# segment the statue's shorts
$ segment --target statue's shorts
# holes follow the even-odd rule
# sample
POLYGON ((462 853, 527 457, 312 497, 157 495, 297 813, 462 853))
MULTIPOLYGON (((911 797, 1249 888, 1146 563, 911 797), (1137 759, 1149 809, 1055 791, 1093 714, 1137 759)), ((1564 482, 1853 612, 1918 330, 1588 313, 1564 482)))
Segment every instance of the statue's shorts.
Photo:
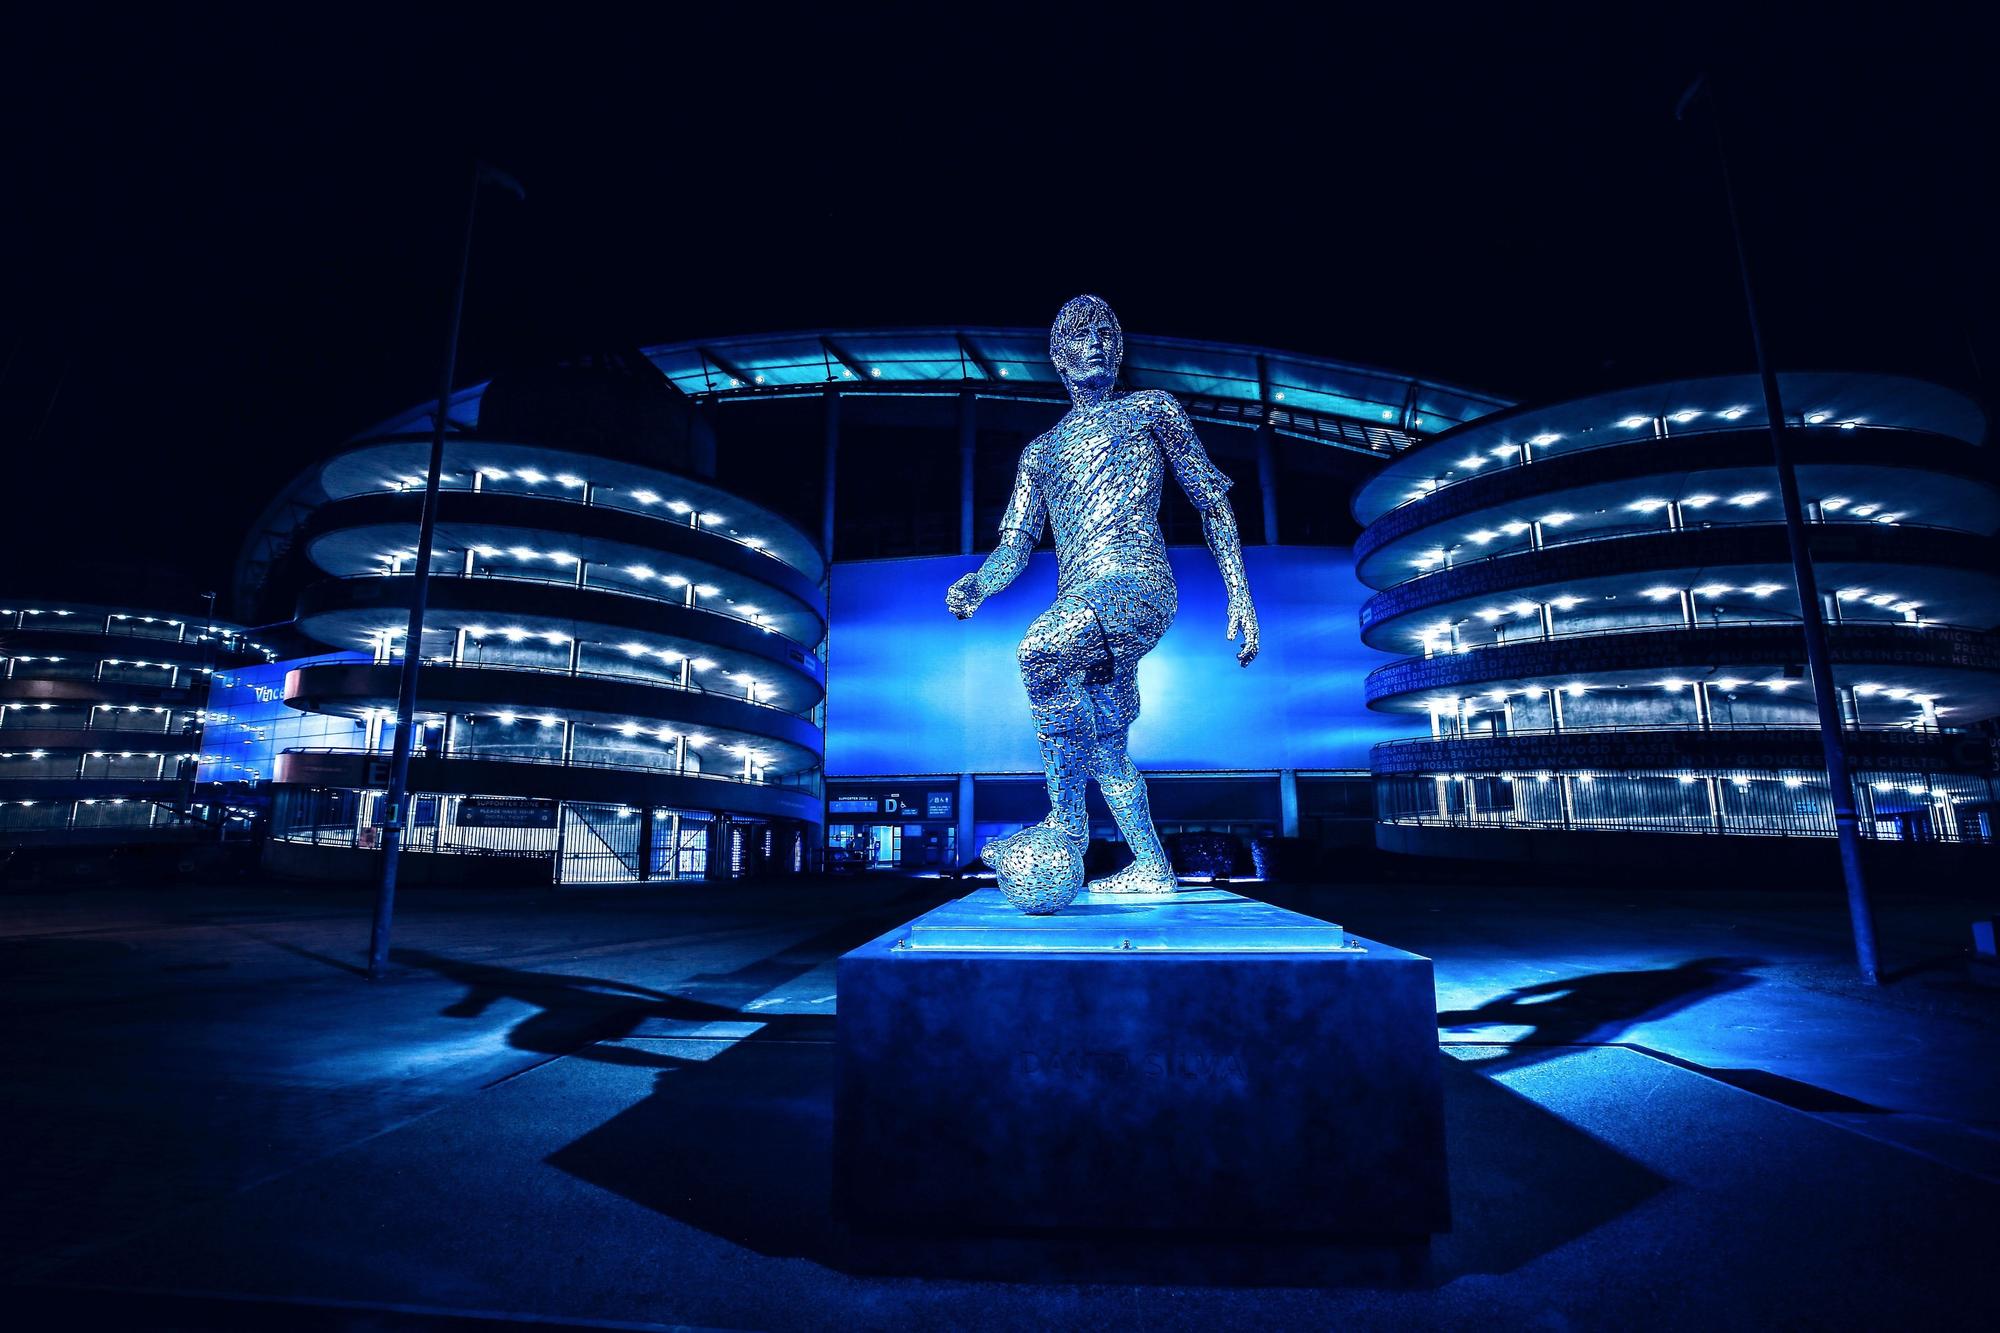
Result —
POLYGON ((1054 604, 1031 624, 1018 650, 1021 670, 1039 730, 1043 735, 1084 730, 1103 736, 1128 728, 1140 711, 1136 674, 1139 660, 1156 646, 1174 619, 1177 601, 1172 583, 1112 573, 1087 581, 1059 594, 1054 604))

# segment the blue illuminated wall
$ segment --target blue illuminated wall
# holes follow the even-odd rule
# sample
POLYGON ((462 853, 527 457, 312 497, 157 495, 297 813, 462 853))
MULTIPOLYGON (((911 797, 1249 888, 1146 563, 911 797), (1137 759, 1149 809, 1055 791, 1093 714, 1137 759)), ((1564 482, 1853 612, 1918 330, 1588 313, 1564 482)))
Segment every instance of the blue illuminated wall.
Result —
MULTIPOLYGON (((1237 666, 1225 629, 1224 589, 1207 549, 1193 546, 1169 552, 1179 587, 1180 615, 1158 648, 1140 666, 1142 713, 1132 735, 1132 752, 1143 769, 1193 770, 1367 769, 1370 745, 1408 734, 1407 722, 1368 712, 1363 702, 1362 679, 1390 658, 1360 644, 1358 610, 1367 590, 1354 578, 1351 552, 1340 548, 1254 547, 1244 553, 1262 624, 1262 655, 1248 670, 1237 666)), ((826 772, 834 778, 887 774, 1040 772, 1040 759, 1014 655, 1021 633, 1054 597, 1055 556, 1043 551, 1010 589, 988 601, 971 621, 957 622, 944 607, 944 593, 954 578, 977 567, 979 557, 956 556, 839 564, 832 570, 826 772)))
MULTIPOLYGON (((204 745, 205 760, 199 769, 197 781, 271 781, 276 755, 287 749, 352 748, 362 744, 363 724, 351 718, 303 713, 284 704, 282 696, 286 673, 304 664, 304 660, 291 660, 215 674, 211 682, 204 745)), ((373 660, 366 652, 323 654, 310 659, 313 663, 350 661, 364 663, 373 660)))

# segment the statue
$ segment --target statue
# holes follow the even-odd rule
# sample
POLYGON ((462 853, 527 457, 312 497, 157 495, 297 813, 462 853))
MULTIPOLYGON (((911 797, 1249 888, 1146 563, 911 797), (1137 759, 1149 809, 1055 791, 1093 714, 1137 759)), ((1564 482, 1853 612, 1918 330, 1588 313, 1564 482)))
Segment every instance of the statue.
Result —
POLYGON ((1065 303, 1050 331, 1050 356, 1073 401, 1069 413, 1024 449, 996 547, 977 570, 955 581, 946 597, 948 610, 962 620, 1020 575, 1047 522, 1053 524, 1060 579, 1055 603, 1031 624, 1017 652, 1039 738, 1051 810, 1042 822, 988 843, 981 853, 1010 899, 1030 915, 1061 911, 1084 886, 1081 856, 1088 842, 1085 785, 1095 779, 1134 858, 1130 866, 1087 885, 1094 893, 1171 894, 1177 882, 1150 815, 1145 782, 1127 752, 1128 731, 1139 712, 1137 664, 1159 641, 1177 613, 1177 592, 1159 523, 1163 476, 1168 467, 1202 517, 1203 531, 1228 593, 1226 638, 1243 640, 1236 659, 1245 667, 1259 654, 1259 627, 1243 565, 1239 532, 1225 493, 1232 482, 1208 457, 1181 405, 1165 391, 1114 392, 1123 349, 1121 327, 1103 299, 1085 294, 1065 303))

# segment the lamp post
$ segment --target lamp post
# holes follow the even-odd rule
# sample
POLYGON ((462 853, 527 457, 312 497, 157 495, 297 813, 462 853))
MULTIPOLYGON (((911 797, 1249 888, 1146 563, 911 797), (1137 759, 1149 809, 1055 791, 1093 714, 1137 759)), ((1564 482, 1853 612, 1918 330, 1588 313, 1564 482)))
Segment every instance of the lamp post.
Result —
POLYGON ((498 184, 521 199, 525 190, 509 175, 483 163, 475 163, 468 191, 455 288, 451 307, 421 513, 411 604, 404 649, 382 841, 382 856, 370 943, 368 973, 371 980, 380 978, 386 967, 402 841, 407 817, 409 768, 425 618, 447 422, 479 190, 487 182, 498 184))
POLYGON ((1777 377, 1771 365, 1759 317, 1748 254, 1731 179, 1719 101, 1703 75, 1685 91, 1675 111, 1681 121, 1697 98, 1706 98, 1726 207, 1735 245, 1748 322, 1759 371, 1792 566, 1801 606, 1801 620, 1833 810, 1858 968, 1864 983, 1875 986, 1879 981, 1875 927, 1862 864, 1857 813, 1823 622, 1820 600, 1777 377))

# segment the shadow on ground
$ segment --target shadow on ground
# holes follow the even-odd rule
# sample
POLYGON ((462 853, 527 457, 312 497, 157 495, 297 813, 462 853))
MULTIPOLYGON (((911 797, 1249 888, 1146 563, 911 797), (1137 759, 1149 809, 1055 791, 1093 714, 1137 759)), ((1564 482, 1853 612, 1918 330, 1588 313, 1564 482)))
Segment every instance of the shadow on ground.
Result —
POLYGON ((503 968, 406 950, 398 960, 459 981, 467 991, 443 1013, 471 1018, 505 997, 537 1007, 509 1035, 516 1047, 656 1070, 651 1096, 548 1157, 556 1168, 664 1215, 767 1256, 805 1258, 846 1272, 1014 1282, 1117 1281, 1212 1285, 1303 1285, 1446 1282, 1464 1273, 1505 1273, 1629 1211, 1664 1187, 1661 1178, 1458 1060, 1442 1056, 1454 1215, 1460 1227, 1428 1252, 1273 1238, 985 1235, 873 1235, 850 1229, 831 1213, 833 1096, 836 1054, 828 1017, 754 1010, 749 1003, 852 941, 849 925, 728 974, 707 978, 702 1001, 604 979, 503 968), (738 1024, 742 1034, 693 1039, 695 1026, 738 1024))
POLYGON ((1522 1065, 1561 1054, 1564 1046, 1613 1044, 1634 1025, 1667 1017, 1700 1001, 1756 984, 1750 970, 1763 965, 1764 959, 1711 957, 1689 960, 1669 968, 1613 971, 1585 974, 1517 988, 1474 1009, 1439 1012, 1438 1028, 1455 1033, 1495 1026, 1531 1028, 1527 1034, 1506 1041, 1507 1053, 1484 1062, 1490 1068, 1522 1065))

